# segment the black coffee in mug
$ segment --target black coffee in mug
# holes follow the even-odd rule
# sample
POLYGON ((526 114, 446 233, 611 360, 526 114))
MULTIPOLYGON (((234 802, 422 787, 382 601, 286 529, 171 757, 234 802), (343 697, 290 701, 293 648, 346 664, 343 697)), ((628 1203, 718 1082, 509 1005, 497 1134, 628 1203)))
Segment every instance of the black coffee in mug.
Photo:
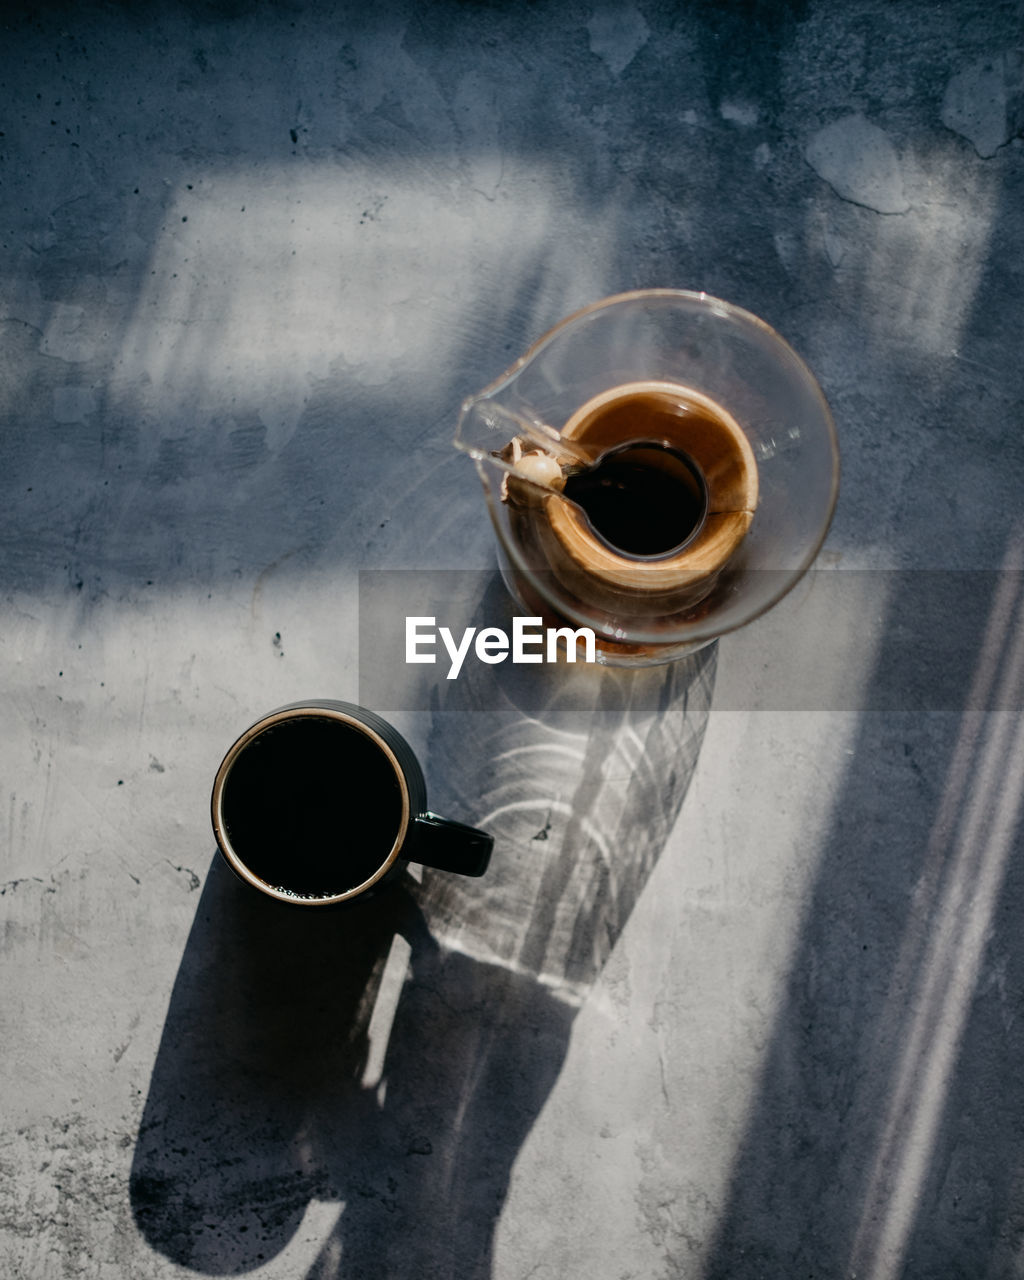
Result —
POLYGON ((370 890, 407 859, 472 876, 484 873, 493 843, 487 834, 428 813, 422 772, 409 746, 394 728, 369 711, 346 703, 321 701, 282 708, 251 727, 232 747, 221 766, 214 785, 213 820, 219 846, 230 865, 244 879, 272 897, 307 905, 347 901, 370 890))

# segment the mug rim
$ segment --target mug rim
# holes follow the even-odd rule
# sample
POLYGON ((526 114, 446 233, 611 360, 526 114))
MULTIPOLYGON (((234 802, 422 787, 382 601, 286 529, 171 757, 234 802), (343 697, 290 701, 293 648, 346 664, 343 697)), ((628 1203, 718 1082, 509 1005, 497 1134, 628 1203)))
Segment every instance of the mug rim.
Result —
POLYGON ((221 762, 214 780, 211 804, 213 827, 218 846, 232 868, 241 878, 265 895, 292 905, 317 907, 334 905, 360 896, 386 876, 393 866, 405 841, 412 819, 410 794, 405 773, 392 747, 378 731, 357 716, 337 708, 309 703, 281 708, 262 717, 248 728, 231 746, 221 762), (372 876, 343 892, 320 897, 305 897, 274 887, 251 871, 232 846, 223 818, 223 797, 227 779, 237 759, 254 739, 277 724, 301 718, 332 719, 343 723, 368 736, 384 754, 397 778, 401 797, 402 810, 399 828, 390 850, 372 876))

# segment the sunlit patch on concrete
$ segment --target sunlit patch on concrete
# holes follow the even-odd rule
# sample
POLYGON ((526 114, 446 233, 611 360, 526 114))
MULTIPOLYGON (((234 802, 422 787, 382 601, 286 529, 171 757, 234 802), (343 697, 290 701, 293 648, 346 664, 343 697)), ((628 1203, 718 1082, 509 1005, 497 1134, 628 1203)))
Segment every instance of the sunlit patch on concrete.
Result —
POLYGON ((857 168, 842 172, 833 151, 823 148, 819 160, 822 176, 828 178, 844 203, 828 197, 817 200, 807 213, 804 236, 816 246, 836 274, 837 284, 852 286, 875 339, 882 346, 894 342, 915 353, 930 356, 955 356, 972 312, 988 252, 991 229, 999 207, 999 177, 980 163, 965 167, 941 153, 902 157, 897 185, 895 171, 883 182, 883 165, 876 174, 868 165, 856 184, 857 168), (870 195, 876 187, 884 199, 870 195), (969 198, 964 198, 964 184, 969 186, 969 198))
MULTIPOLYGON (((581 215, 573 196, 542 161, 503 160, 498 168, 484 157, 477 177, 488 190, 467 186, 454 171, 412 163, 399 170, 361 162, 213 173, 173 194, 125 333, 117 365, 117 385, 134 388, 142 380, 151 408, 202 409, 229 400, 238 411, 255 410, 267 429, 268 448, 278 448, 294 430, 313 383, 339 370, 363 387, 423 387, 447 377, 460 355, 501 332, 518 300, 499 287, 502 281, 540 278, 539 298, 552 312, 538 317, 538 334, 563 311, 606 290, 603 271, 610 254, 610 228, 581 215), (565 255, 548 271, 550 244, 564 235, 579 237, 568 274, 565 255), (496 177, 503 165, 510 178, 506 190, 496 177)), ((78 343, 76 319, 67 309, 55 318, 51 342, 78 343)))
POLYGON ((367 1032, 368 1048, 361 1083, 364 1088, 375 1088, 381 1083, 387 1047, 399 1000, 406 976, 411 952, 410 944, 400 935, 396 934, 392 940, 367 1032))

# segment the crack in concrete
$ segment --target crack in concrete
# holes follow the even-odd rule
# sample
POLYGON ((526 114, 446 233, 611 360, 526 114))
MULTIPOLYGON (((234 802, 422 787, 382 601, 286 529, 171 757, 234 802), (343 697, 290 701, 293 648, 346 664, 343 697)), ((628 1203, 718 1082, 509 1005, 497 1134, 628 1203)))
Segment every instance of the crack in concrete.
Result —
POLYGON ((47 884, 43 878, 35 876, 29 877, 21 877, 0 884, 0 896, 5 896, 8 890, 13 890, 24 884, 31 883, 37 883, 44 886, 44 892, 51 893, 56 893, 56 886, 53 884, 47 884))
POLYGON ((177 872, 185 874, 189 877, 189 892, 195 891, 200 887, 201 883, 200 877, 190 868, 183 865, 174 864, 168 857, 163 860, 177 872))

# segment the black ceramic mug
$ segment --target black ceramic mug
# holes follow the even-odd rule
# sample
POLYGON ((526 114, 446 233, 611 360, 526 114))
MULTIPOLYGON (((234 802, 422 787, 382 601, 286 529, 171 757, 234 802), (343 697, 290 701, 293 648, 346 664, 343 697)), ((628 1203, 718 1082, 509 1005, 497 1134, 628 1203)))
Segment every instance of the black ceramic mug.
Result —
POLYGON ((372 712, 347 702, 318 700, 285 706, 256 721, 231 747, 217 772, 212 795, 213 826, 220 850, 233 870, 244 880, 272 898, 303 905, 331 905, 358 899, 410 861, 446 871, 479 877, 487 868, 494 840, 486 833, 428 812, 424 777, 410 746, 394 728, 372 712))

